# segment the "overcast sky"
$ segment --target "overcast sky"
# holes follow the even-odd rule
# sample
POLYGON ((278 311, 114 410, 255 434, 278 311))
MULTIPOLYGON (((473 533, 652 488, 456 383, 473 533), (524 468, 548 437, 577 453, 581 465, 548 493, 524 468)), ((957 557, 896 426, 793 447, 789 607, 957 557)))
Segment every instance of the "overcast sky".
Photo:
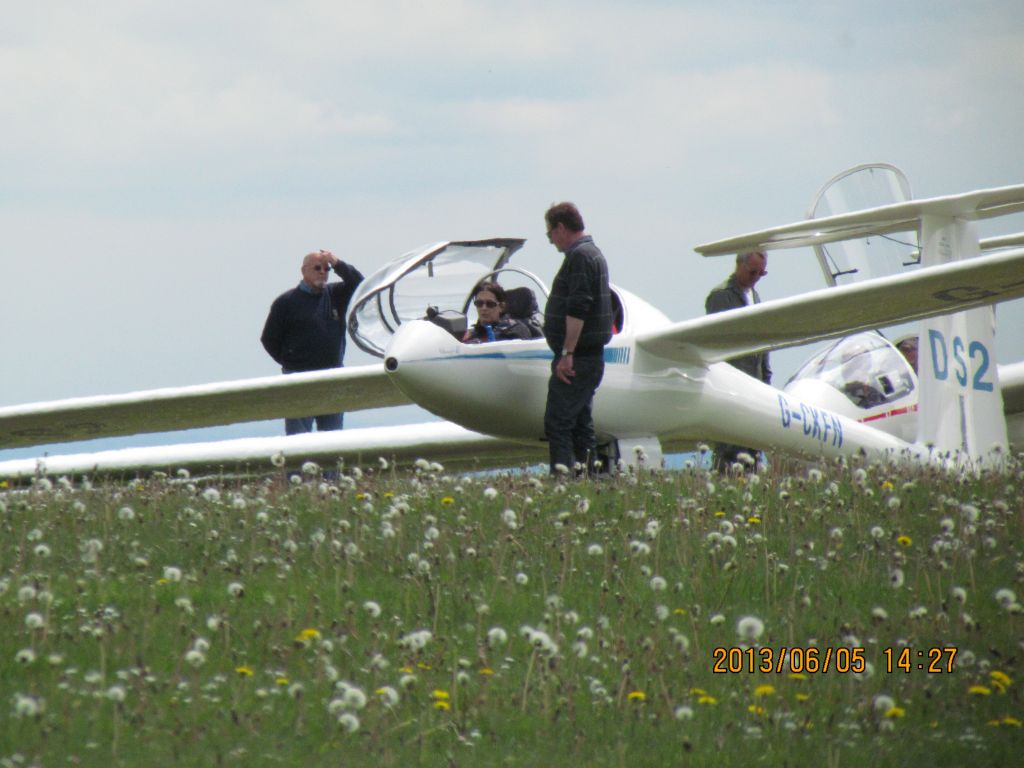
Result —
MULTIPOLYGON (((609 260, 612 280, 649 300, 677 321, 702 313, 706 291, 730 271, 730 262, 696 256, 695 244, 802 219, 815 192, 829 177, 854 164, 882 160, 904 169, 918 198, 1024 182, 1024 3, 1014 0, 962 2, 626 2, 414 2, 110 0, 89 3, 40 1, 6 7, 0 31, 0 315, 4 343, 0 405, 273 374, 278 371, 257 340, 272 298, 298 281, 301 256, 327 247, 368 274, 401 252, 431 241, 499 236, 528 237, 520 261, 550 282, 560 257, 545 240, 542 213, 554 200, 573 199, 609 260)), ((760 290, 765 300, 821 286, 810 254, 774 252, 760 290)), ((1024 358, 1024 309, 1017 301, 1000 309, 999 360, 1024 358)), ((811 352, 807 349, 774 357, 778 384, 811 352)), ((983 223, 982 235, 1023 230, 1024 220, 983 223)), ((352 427, 381 422, 381 413, 350 415, 352 427)), ((248 426, 243 434, 277 434, 279 423, 248 426)), ((349 365, 371 360, 349 351, 349 365)), ((426 418, 404 408, 403 418, 426 418)))

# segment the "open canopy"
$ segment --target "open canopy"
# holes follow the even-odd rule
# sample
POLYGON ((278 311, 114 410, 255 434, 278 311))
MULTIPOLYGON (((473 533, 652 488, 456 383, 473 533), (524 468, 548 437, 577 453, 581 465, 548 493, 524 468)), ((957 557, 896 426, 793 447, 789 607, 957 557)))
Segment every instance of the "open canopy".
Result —
POLYGON ((473 287, 484 278, 503 272, 513 271, 518 274, 520 283, 524 277, 545 295, 546 289, 540 280, 526 272, 505 269, 510 257, 525 244, 523 239, 500 238, 474 241, 448 241, 418 248, 392 261, 362 282, 352 301, 348 321, 349 332, 355 344, 370 354, 381 357, 390 338, 402 324, 425 316, 428 307, 465 313, 471 298, 473 287))

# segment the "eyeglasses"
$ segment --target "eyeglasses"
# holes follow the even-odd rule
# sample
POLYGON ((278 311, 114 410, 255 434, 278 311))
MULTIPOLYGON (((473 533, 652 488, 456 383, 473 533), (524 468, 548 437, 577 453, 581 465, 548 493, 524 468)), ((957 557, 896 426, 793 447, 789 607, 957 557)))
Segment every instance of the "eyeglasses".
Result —
POLYGON ((498 306, 499 302, 491 300, 475 300, 474 303, 475 307, 480 308, 494 308, 498 306))
POLYGON ((328 266, 313 266, 312 269, 317 272, 328 272, 330 271, 330 267, 328 266))

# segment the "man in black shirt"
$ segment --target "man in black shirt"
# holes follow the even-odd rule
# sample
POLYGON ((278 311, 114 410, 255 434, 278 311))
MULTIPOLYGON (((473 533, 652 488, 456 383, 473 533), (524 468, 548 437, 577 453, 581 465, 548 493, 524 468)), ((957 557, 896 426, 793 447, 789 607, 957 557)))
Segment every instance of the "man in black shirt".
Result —
MULTIPOLYGON (((363 276, 356 268, 338 259, 329 251, 320 250, 305 255, 301 268, 302 279, 298 286, 283 293, 273 302, 261 336, 263 346, 285 374, 342 367, 345 348, 346 316, 349 303, 363 276), (331 269, 341 278, 343 282, 327 284, 331 269)), ((342 429, 343 413, 334 413, 300 418, 285 419, 286 435, 311 432, 315 421, 318 431, 342 429)))
POLYGON ((555 356, 551 368, 544 422, 549 447, 551 472, 566 471, 592 471, 596 454, 596 440, 592 415, 593 399, 604 373, 604 347, 612 337, 612 310, 607 265, 602 253, 585 231, 581 215, 573 203, 561 203, 551 207, 545 214, 548 239, 565 256, 553 283, 545 310, 544 335, 555 356))

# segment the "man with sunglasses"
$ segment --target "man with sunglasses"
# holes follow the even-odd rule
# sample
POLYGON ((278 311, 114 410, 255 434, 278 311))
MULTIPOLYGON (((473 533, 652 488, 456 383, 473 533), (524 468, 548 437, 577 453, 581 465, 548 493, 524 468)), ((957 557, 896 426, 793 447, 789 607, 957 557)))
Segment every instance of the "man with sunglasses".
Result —
POLYGON ((566 202, 553 205, 545 214, 548 240, 565 256, 554 279, 545 309, 544 335, 553 353, 544 420, 545 434, 549 443, 550 470, 553 475, 561 471, 593 473, 597 447, 592 412, 593 399, 604 373, 604 348, 612 338, 613 322, 607 264, 601 251, 585 231, 582 216, 574 204, 566 202))
MULTIPOLYGON (((708 294, 705 305, 707 314, 720 312, 760 303, 760 298, 754 286, 767 274, 767 258, 763 250, 737 254, 735 270, 726 281, 716 287, 708 294)), ((756 353, 727 360, 734 367, 761 381, 770 384, 772 374, 767 353, 756 353)), ((741 453, 745 453, 757 462, 760 453, 755 449, 727 444, 717 444, 714 453, 714 466, 717 471, 725 473, 737 462, 741 453)))
MULTIPOLYGON (((305 255, 301 268, 302 279, 298 286, 283 293, 273 302, 262 333, 261 342, 268 353, 281 367, 284 374, 342 367, 346 341, 346 315, 349 303, 363 276, 358 269, 340 260, 330 251, 320 250, 305 255), (327 283, 331 270, 340 278, 341 282, 327 283)), ((342 429, 343 413, 333 413, 285 420, 286 435, 313 432, 314 421, 319 431, 342 429)))

